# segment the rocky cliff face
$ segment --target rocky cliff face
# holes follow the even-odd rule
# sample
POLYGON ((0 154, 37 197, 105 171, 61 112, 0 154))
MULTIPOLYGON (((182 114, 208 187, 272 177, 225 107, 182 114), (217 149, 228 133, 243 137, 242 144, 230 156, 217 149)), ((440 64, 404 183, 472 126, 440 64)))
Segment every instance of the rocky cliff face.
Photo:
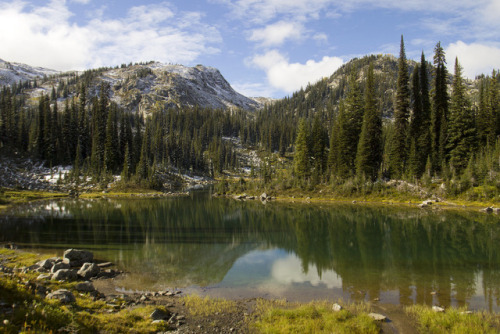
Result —
MULTIPOLYGON (((107 82, 110 87, 110 98, 126 110, 147 114, 156 109, 190 107, 198 106, 211 108, 230 109, 238 108, 246 110, 255 110, 261 106, 260 102, 244 96, 235 91, 217 69, 200 65, 193 67, 188 67, 181 65, 168 65, 155 62, 140 64, 118 67, 110 69, 97 69, 90 75, 86 73, 77 73, 89 87, 89 93, 90 97, 97 95, 102 81, 107 82)), ((0 60, 0 86, 33 80, 38 77, 38 87, 27 92, 33 97, 38 97, 41 93, 50 94, 53 87, 60 87, 62 83, 74 87, 68 87, 69 97, 77 93, 75 73, 65 73, 39 68, 34 68, 27 65, 5 62, 0 60)))
POLYGON ((166 65, 159 63, 153 63, 148 65, 136 65, 123 68, 110 70, 102 74, 102 78, 110 83, 112 88, 112 99, 129 110, 145 113, 157 107, 170 107, 195 106, 226 109, 239 108, 247 110, 253 110, 259 107, 259 103, 236 92, 225 79, 217 69, 200 65, 193 67, 188 67, 180 65, 166 65))

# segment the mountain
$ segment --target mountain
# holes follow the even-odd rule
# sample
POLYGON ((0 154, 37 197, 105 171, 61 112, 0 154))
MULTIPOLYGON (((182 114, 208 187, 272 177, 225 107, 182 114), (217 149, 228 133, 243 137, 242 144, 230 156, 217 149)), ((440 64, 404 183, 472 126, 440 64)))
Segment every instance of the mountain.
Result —
POLYGON ((196 106, 221 109, 231 109, 238 108, 246 110, 254 110, 259 108, 262 104, 259 100, 246 97, 236 92, 217 69, 200 65, 189 67, 181 65, 162 64, 158 62, 124 65, 120 67, 94 69, 79 73, 73 72, 61 73, 56 71, 32 67, 28 65, 0 61, 0 85, 11 85, 15 83, 31 81, 38 77, 37 87, 28 88, 25 92, 32 97, 39 97, 42 93, 50 94, 53 87, 57 87, 58 95, 64 95, 61 101, 78 93, 77 84, 83 81, 88 88, 90 96, 97 96, 102 82, 108 83, 110 88, 109 97, 120 106, 128 111, 147 114, 155 108, 171 108, 192 107, 196 106))
POLYGON ((112 99, 127 109, 142 112, 146 112, 159 103, 166 107, 197 106, 224 109, 240 108, 247 110, 254 110, 260 106, 259 102, 255 101, 236 92, 217 69, 200 65, 189 67, 181 65, 167 65, 155 62, 144 65, 134 65, 110 70, 102 73, 101 79, 110 83, 113 92, 112 99))
POLYGON ((54 70, 38 67, 34 67, 24 64, 7 62, 1 59, 0 60, 0 86, 16 84, 20 82, 24 82, 33 80, 36 78, 41 78, 54 75, 61 73, 54 70))
MULTIPOLYGON (((290 97, 274 102, 269 108, 270 111, 290 113, 297 118, 310 116, 310 112, 321 111, 337 111, 340 100, 345 96, 349 74, 352 68, 356 69, 361 90, 364 91, 366 79, 366 75, 370 62, 374 63, 375 84, 376 88, 376 95, 379 101, 380 110, 385 118, 391 118, 393 114, 394 108, 393 104, 396 92, 398 64, 398 58, 391 55, 370 55, 360 58, 354 58, 342 66, 331 75, 326 77, 314 84, 309 84, 307 87, 296 92, 290 97)), ((479 80, 465 80, 469 95, 472 97, 473 102, 477 100, 479 80)), ((410 76, 418 62, 408 59, 408 69, 410 76)), ((433 66, 428 62, 428 75, 430 81, 432 77, 433 66)), ((448 73, 448 87, 451 92, 452 73, 448 73)), ((431 80, 428 85, 431 86, 431 80)))

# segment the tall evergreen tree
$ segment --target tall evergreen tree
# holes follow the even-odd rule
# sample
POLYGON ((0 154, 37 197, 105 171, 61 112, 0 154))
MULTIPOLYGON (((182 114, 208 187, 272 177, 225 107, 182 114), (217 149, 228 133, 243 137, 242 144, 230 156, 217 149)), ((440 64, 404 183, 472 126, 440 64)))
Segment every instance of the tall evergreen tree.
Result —
POLYGON ((297 135, 295 143, 294 166, 294 171, 295 175, 299 180, 303 181, 308 179, 310 175, 310 166, 309 155, 310 157, 308 142, 309 133, 307 124, 305 119, 300 119, 298 126, 297 135))
POLYGON ((372 180, 376 180, 382 160, 382 124, 381 113, 378 109, 378 104, 376 96, 373 62, 370 63, 367 75, 363 121, 360 137, 357 150, 356 163, 356 172, 358 176, 364 176, 372 180))
POLYGON ((352 68, 350 74, 346 96, 342 103, 342 109, 339 108, 339 114, 337 117, 337 141, 335 150, 337 154, 334 173, 337 177, 344 178, 354 176, 356 172, 356 162, 355 164, 358 143, 363 121, 364 108, 363 103, 363 98, 358 81, 358 75, 356 69, 352 68))
POLYGON ((432 151, 431 157, 432 169, 433 172, 439 172, 445 160, 447 138, 446 140, 447 131, 446 127, 448 114, 447 72, 446 67, 445 53, 439 41, 435 47, 434 62, 435 70, 433 88, 431 118, 431 129, 432 151))
POLYGON ((401 36, 400 55, 398 63, 398 74, 396 95, 394 117, 394 131, 389 156, 389 170, 392 178, 399 178, 402 176, 406 166, 408 157, 408 128, 409 116, 410 98, 409 81, 408 66, 406 58, 403 36, 401 36))
POLYGON ((466 95, 466 88, 462 76, 462 70, 457 58, 455 64, 455 69, 451 99, 450 111, 448 129, 448 140, 447 151, 450 152, 450 163, 457 173, 461 173, 467 166, 476 146, 476 134, 474 113, 470 103, 466 95))

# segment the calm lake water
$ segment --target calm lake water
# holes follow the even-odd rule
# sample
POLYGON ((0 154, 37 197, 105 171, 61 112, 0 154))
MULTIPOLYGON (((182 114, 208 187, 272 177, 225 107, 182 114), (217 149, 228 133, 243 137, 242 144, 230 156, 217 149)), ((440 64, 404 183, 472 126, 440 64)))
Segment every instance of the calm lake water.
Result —
POLYGON ((500 220, 498 216, 466 211, 432 211, 403 207, 342 204, 317 205, 247 202, 212 197, 205 191, 183 198, 116 200, 59 200, 18 206, 0 214, 0 242, 10 241, 35 249, 61 253, 67 248, 92 249, 99 258, 112 261, 131 273, 118 283, 126 290, 160 290, 179 287, 184 291, 226 298, 266 297, 305 301, 316 299, 371 300, 378 298, 382 303, 468 306, 472 309, 500 310, 500 220))

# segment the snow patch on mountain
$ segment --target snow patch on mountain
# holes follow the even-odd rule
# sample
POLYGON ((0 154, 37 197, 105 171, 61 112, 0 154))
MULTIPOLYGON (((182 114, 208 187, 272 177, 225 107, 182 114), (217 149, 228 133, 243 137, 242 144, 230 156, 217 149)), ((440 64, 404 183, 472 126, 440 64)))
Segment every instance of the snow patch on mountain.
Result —
POLYGON ((32 67, 28 65, 17 63, 13 63, 5 61, 0 58, 0 86, 7 85, 11 85, 15 83, 23 82, 37 78, 41 78, 45 76, 49 76, 59 74, 60 72, 54 70, 37 67, 32 67))

